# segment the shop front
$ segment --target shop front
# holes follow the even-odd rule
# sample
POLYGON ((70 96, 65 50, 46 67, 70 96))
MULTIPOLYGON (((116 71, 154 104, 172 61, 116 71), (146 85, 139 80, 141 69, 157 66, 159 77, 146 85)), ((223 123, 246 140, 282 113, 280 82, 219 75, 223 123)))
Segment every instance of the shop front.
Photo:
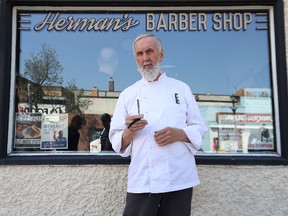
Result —
MULTIPOLYGON (((160 69, 168 76, 185 82, 190 87, 197 102, 206 125, 209 129, 202 146, 196 155, 203 183, 195 193, 196 204, 193 210, 196 216, 208 211, 210 215, 225 215, 230 211, 236 214, 236 205, 232 200, 242 203, 241 208, 248 210, 248 214, 241 210, 239 215, 259 214, 265 212, 277 212, 281 216, 288 212, 282 201, 276 202, 270 196, 276 189, 280 199, 287 198, 286 187, 269 188, 263 199, 275 206, 269 206, 259 202, 255 209, 247 205, 251 197, 260 198, 272 180, 282 185, 287 180, 288 150, 287 78, 285 42, 285 31, 287 5, 282 0, 260 1, 176 1, 78 1, 12 1, 1 0, 0 27, 0 47, 1 51, 0 66, 0 168, 6 195, 1 191, 0 214, 20 214, 22 206, 25 215, 40 213, 38 206, 45 206, 37 200, 46 199, 44 195, 37 194, 37 189, 42 188, 45 194, 49 194, 49 188, 56 184, 58 189, 53 190, 52 198, 69 201, 47 205, 53 213, 63 215, 121 215, 124 199, 127 169, 130 159, 120 157, 117 153, 101 144, 95 147, 99 138, 103 140, 106 126, 104 116, 112 119, 118 97, 124 89, 141 78, 136 65, 132 48, 133 41, 139 34, 150 33, 158 36, 164 45, 165 57, 160 69), (15 195, 23 185, 17 186, 14 180, 18 174, 30 190, 21 191, 16 209, 11 208, 15 195), (230 202, 227 206, 211 210, 204 198, 230 202), (31 210, 24 199, 27 194, 37 204, 31 210), (113 203, 101 205, 102 199, 111 199, 113 203), (257 195, 253 184, 264 190, 257 195), (252 188, 246 195, 241 192, 241 188, 252 188), (74 200, 83 200, 76 209, 74 200), (65 189, 66 183, 72 190, 65 189), (63 171, 66 177, 58 174, 63 171), (88 188, 82 189, 84 183, 88 188), (226 189, 222 192, 220 185, 226 189), (249 175, 255 172, 255 177, 249 175), (72 128, 77 123, 78 127, 72 128)), ((45 207, 44 215, 49 215, 49 210, 45 207)))

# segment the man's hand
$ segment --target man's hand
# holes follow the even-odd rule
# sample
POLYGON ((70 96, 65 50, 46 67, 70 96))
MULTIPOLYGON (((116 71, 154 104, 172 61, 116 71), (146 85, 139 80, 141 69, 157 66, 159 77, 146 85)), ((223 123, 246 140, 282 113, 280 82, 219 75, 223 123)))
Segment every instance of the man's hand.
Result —
POLYGON ((184 130, 176 128, 167 127, 158 131, 155 131, 154 138, 155 138, 155 142, 159 145, 162 146, 173 143, 178 141, 189 142, 189 140, 184 130))
POLYGON ((148 123, 144 118, 143 120, 144 115, 143 114, 141 115, 137 115, 127 116, 125 120, 125 124, 126 124, 128 130, 129 128, 130 132, 135 132, 144 128, 148 123))
POLYGON ((140 130, 144 128, 148 123, 147 120, 143 119, 144 115, 140 115, 126 116, 125 123, 127 127, 124 130, 122 136, 122 145, 121 150, 125 149, 131 142, 135 133, 140 130), (135 119, 141 119, 139 120, 135 121, 137 120, 135 119))

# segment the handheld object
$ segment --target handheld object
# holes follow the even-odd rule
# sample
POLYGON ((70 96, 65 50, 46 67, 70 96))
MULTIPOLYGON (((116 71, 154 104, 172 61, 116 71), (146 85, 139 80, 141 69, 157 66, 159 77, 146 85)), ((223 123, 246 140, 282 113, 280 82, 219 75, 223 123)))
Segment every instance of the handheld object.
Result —
POLYGON ((142 119, 140 118, 136 118, 138 119, 134 119, 128 126, 128 129, 133 125, 140 120, 142 119))

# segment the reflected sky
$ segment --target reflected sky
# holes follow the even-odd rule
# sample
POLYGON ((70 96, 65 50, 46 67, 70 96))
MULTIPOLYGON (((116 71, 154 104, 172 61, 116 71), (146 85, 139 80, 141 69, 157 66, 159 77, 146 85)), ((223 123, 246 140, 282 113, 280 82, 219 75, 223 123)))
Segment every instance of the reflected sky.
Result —
MULTIPOLYGON (((270 88, 269 41, 269 29, 262 30, 258 28, 269 24, 258 22, 263 19, 263 14, 250 13, 253 15, 247 18, 250 23, 243 23, 245 19, 244 13, 238 16, 220 13, 219 17, 213 17, 216 13, 206 13, 201 17, 194 16, 193 30, 182 31, 173 29, 169 31, 163 27, 165 22, 169 27, 168 15, 163 14, 164 20, 159 20, 159 14, 155 14, 155 20, 154 25, 160 27, 148 32, 154 34, 160 38, 164 47, 165 57, 161 65, 162 70, 166 72, 168 76, 176 78, 186 82, 191 88, 193 93, 207 94, 205 93, 230 95, 242 88, 270 88), (205 25, 196 26, 203 21, 205 17, 205 25)), ((101 90, 108 90, 110 76, 114 79, 116 91, 121 91, 139 79, 141 74, 137 71, 135 60, 133 56, 132 45, 134 38, 140 34, 147 32, 147 13, 127 13, 129 18, 133 18, 133 22, 140 22, 126 31, 120 29, 104 31, 87 31, 87 29, 74 31, 68 31, 64 29, 60 31, 43 29, 35 32, 34 27, 45 19, 48 13, 41 14, 34 12, 29 15, 21 18, 31 21, 20 25, 30 28, 30 30, 20 30, 20 74, 24 73, 24 60, 30 59, 31 53, 37 54, 40 50, 43 43, 49 44, 56 50, 59 60, 64 68, 63 75, 64 80, 63 87, 74 78, 78 87, 89 90, 95 86, 101 90)), ((67 14, 60 12, 58 19, 71 17, 75 20, 79 18, 94 18, 98 20, 102 18, 123 18, 123 13, 109 14, 105 13, 83 14, 67 14)), ((268 16, 264 14, 264 21, 268 16)))

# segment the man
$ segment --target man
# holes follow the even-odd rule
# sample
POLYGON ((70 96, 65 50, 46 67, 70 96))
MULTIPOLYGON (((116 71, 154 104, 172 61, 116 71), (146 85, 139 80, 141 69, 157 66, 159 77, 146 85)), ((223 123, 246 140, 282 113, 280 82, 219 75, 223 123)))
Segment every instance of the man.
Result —
POLYGON ((104 129, 101 134, 101 149, 105 151, 113 151, 113 149, 110 141, 108 136, 109 134, 111 119, 111 118, 110 114, 106 113, 104 113, 103 115, 102 113, 101 120, 104 127, 104 129))
POLYGON ((152 216, 156 215, 165 216, 190 216, 193 187, 199 184, 199 180, 195 163, 194 155, 200 146, 207 129, 200 114, 199 109, 188 85, 180 81, 167 77, 165 73, 160 71, 160 63, 164 57, 164 52, 160 40, 153 35, 145 34, 137 37, 132 45, 138 68, 143 78, 126 89, 120 95, 116 105, 111 124, 109 136, 114 150, 122 156, 131 156, 131 161, 128 173, 128 182, 126 204, 124 211, 124 215, 131 216, 143 215, 144 216, 152 216))
POLYGON ((58 141, 66 141, 66 137, 63 136, 63 132, 61 129, 58 133, 58 134, 57 138, 55 133, 57 132, 55 130, 54 135, 56 137, 55 140, 58 141))
POLYGON ((79 134, 78 130, 80 130, 83 124, 83 120, 81 116, 79 115, 75 115, 72 119, 70 125, 68 127, 68 150, 71 151, 77 151, 78 149, 78 143, 80 138, 80 134, 79 134))
POLYGON ((261 134, 261 142, 265 141, 268 142, 269 140, 269 135, 270 137, 269 131, 266 127, 265 129, 265 124, 263 124, 263 126, 261 134))

